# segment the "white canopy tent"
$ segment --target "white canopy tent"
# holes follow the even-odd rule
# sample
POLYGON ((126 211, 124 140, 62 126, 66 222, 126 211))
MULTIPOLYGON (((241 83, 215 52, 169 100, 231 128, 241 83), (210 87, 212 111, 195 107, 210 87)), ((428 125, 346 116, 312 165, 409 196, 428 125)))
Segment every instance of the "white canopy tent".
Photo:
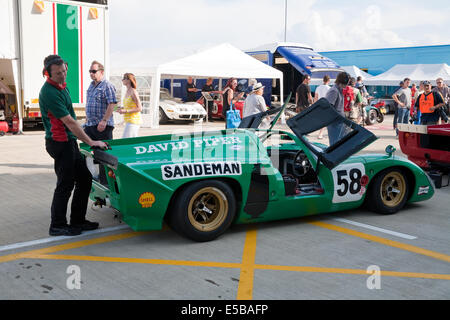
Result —
POLYGON ((373 76, 366 72, 353 65, 351 66, 344 66, 340 68, 343 68, 348 74, 349 72, 350 76, 355 78, 355 79, 360 76, 361 76, 364 81, 369 79, 373 77, 373 76))
MULTIPOLYGON (((225 79, 233 77, 244 79, 256 78, 261 79, 280 79, 281 91, 283 93, 283 73, 257 60, 231 45, 226 43, 180 59, 167 63, 162 64, 156 67, 135 72, 131 71, 136 75, 145 76, 151 76, 151 91, 150 104, 151 116, 150 123, 144 123, 144 126, 155 128, 159 127, 159 96, 161 79, 185 79, 190 76, 197 78, 206 78, 210 77, 218 79, 225 79)), ((120 70, 115 70, 115 75, 120 70)))
POLYGON ((393 67, 384 73, 370 78, 365 81, 365 85, 380 86, 398 86, 400 81, 402 81, 406 78, 410 78, 413 82, 417 83, 421 81, 428 80, 434 85, 436 85, 435 80, 442 77, 445 82, 449 83, 450 79, 450 67, 444 63, 442 64, 398 64, 393 67))

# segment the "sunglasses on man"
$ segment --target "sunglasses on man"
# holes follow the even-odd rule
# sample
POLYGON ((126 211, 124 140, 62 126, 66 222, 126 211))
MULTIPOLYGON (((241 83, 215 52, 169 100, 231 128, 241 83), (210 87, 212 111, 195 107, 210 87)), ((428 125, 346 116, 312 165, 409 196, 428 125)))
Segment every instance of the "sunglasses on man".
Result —
POLYGON ((99 71, 101 71, 101 69, 97 69, 99 70, 89 70, 89 72, 95 74, 99 71))

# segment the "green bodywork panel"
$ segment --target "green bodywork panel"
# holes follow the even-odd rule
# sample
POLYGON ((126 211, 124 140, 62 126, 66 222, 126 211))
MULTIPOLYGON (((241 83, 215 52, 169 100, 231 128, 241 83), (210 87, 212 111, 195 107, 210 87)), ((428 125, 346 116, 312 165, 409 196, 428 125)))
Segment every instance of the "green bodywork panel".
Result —
MULTIPOLYGON (((389 167, 401 167, 406 169, 413 181, 413 188, 408 201, 413 202, 427 200, 433 196, 434 188, 426 174, 417 166, 405 158, 387 155, 374 155, 352 156, 332 170, 317 162, 317 158, 296 136, 289 132, 239 129, 221 130, 180 135, 162 135, 108 141, 112 149, 105 152, 118 158, 118 165, 116 169, 104 166, 107 173, 114 173, 115 178, 108 175, 109 187, 105 187, 93 180, 91 200, 108 200, 111 206, 120 212, 123 220, 135 231, 158 230, 162 228, 164 218, 178 191, 188 184, 198 180, 213 179, 227 182, 234 191, 238 202, 235 223, 249 223, 285 219, 358 208, 365 200, 366 192, 372 180, 379 172, 389 167), (320 187, 313 193, 286 196, 284 180, 277 163, 277 155, 289 152, 295 153, 302 149, 317 174, 320 187), (358 185, 358 178, 365 174, 369 179, 369 185, 365 186, 358 185), (265 134, 268 139, 263 142, 259 137, 265 134), (346 184, 348 191, 345 195, 346 184)), ((86 156, 93 156, 89 146, 82 144, 81 149, 86 156)))

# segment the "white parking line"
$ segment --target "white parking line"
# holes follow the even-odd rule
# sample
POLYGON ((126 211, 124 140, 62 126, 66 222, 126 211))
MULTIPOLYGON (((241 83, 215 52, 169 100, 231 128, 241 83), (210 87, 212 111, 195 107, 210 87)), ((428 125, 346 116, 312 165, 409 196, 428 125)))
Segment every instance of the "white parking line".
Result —
POLYGON ((121 230, 129 228, 129 225, 121 225, 119 226, 83 232, 81 235, 75 236, 60 236, 52 237, 24 242, 6 245, 0 247, 0 252, 4 251, 17 249, 32 246, 49 243, 69 239, 75 239, 95 234, 99 234, 109 232, 121 230))
POLYGON ((353 225, 372 230, 392 235, 402 238, 406 239, 411 240, 417 239, 417 237, 406 234, 401 233, 385 229, 365 224, 345 219, 339 218, 338 218, 333 219, 333 220, 353 225))

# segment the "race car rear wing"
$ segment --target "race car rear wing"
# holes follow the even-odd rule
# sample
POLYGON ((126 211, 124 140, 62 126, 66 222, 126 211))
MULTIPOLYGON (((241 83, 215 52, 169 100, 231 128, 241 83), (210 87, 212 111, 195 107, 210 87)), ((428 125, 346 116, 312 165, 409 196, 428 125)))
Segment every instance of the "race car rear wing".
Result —
POLYGON ((112 168, 112 169, 117 170, 118 164, 118 158, 115 156, 111 155, 104 151, 98 148, 94 148, 93 151, 93 157, 95 161, 101 164, 106 165, 112 168))
POLYGON ((398 130, 404 132, 417 133, 426 134, 428 133, 426 125, 405 124, 404 124, 398 123, 397 126, 398 130))

